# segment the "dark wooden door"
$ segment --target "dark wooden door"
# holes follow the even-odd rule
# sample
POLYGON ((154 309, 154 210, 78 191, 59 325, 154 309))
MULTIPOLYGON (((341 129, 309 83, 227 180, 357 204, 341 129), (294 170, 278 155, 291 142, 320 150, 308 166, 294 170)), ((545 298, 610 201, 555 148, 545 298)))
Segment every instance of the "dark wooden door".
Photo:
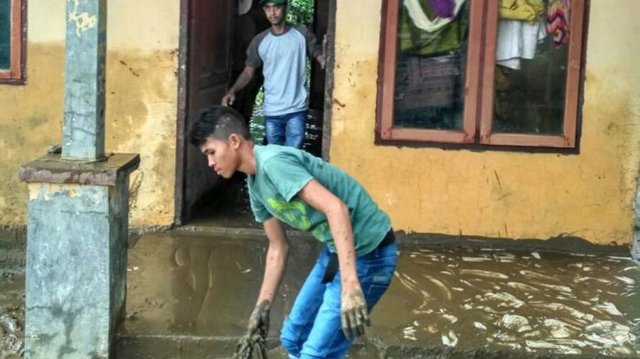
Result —
POLYGON ((188 3, 183 3, 182 34, 183 38, 181 46, 186 46, 185 58, 180 65, 187 67, 180 73, 186 77, 186 81, 182 81, 181 92, 187 90, 183 95, 183 126, 180 126, 182 133, 179 137, 178 146, 183 146, 182 151, 178 150, 178 168, 183 170, 177 173, 178 179, 176 207, 176 223, 181 224, 187 220, 220 184, 222 180, 207 166, 206 159, 195 147, 189 144, 188 130, 200 111, 213 104, 219 104, 228 84, 230 71, 230 50, 232 23, 237 6, 236 1, 224 0, 182 0, 188 3))

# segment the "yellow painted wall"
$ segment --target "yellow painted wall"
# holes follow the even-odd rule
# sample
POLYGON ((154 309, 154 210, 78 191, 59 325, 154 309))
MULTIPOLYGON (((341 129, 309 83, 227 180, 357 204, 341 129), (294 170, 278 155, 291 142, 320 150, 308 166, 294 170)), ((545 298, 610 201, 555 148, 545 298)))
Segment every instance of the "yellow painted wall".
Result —
MULTIPOLYGON (((141 156, 141 167, 131 175, 131 226, 168 225, 172 223, 174 215, 175 158, 177 103, 177 84, 179 17, 179 0, 108 0, 108 39, 106 103, 106 152, 138 152, 141 156)), ((43 155, 48 145, 61 143, 63 118, 65 10, 66 0, 28 0, 28 15, 27 85, 22 86, 0 85, 0 158, 4 166, 0 174, 0 225, 24 225, 26 217, 27 186, 19 181, 17 174, 19 165, 43 155)))
POLYGON ((335 81, 330 160, 356 176, 390 215, 395 229, 411 232, 473 235, 495 237, 544 239, 560 235, 576 236, 599 244, 630 244, 632 237, 633 205, 640 159, 640 67, 635 64, 640 53, 640 41, 632 41, 640 32, 636 14, 640 13, 640 2, 634 0, 592 1, 587 48, 585 88, 580 153, 576 155, 539 154, 493 151, 443 150, 435 148, 412 148, 374 145, 374 136, 381 0, 338 1, 337 12, 335 81))

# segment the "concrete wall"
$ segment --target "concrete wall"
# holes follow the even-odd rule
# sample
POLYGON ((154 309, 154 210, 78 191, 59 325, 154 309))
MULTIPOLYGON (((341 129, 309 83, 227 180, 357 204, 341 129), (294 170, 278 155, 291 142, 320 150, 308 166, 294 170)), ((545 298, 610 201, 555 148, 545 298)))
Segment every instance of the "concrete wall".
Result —
MULTIPOLYGON (((640 3, 634 0, 592 1, 587 48, 587 60, 580 154, 573 155, 541 154, 493 151, 443 150, 435 148, 412 148, 374 145, 375 108, 381 0, 339 1, 337 11, 335 86, 330 160, 356 176, 391 215, 396 229, 411 232, 473 235, 516 238, 547 238, 563 234, 585 238, 591 242, 629 244, 632 238, 633 211, 640 154, 640 69, 634 65, 634 55, 640 53, 640 41, 631 41, 640 31, 640 25, 632 15, 640 11, 640 3)), ((106 142, 107 152, 133 152, 141 154, 141 167, 131 175, 131 226, 169 225, 174 216, 175 150, 179 16, 179 0, 110 0, 108 4, 108 28, 106 142)), ((27 84, 23 86, 0 85, 0 159, 4 163, 0 175, 0 225, 25 225, 27 187, 16 178, 19 165, 42 155, 49 144, 60 143, 62 135, 65 9, 65 0, 29 0, 28 16, 27 84)))
POLYGON ((540 154, 497 151, 444 150, 435 148, 412 148, 374 145, 374 136, 381 0, 338 1, 336 24, 336 58, 331 147, 331 160, 361 180, 382 207, 390 213, 395 229, 412 232, 473 235, 493 237, 526 238, 547 238, 560 235, 580 237, 594 243, 630 244, 632 239, 633 212, 640 153, 640 67, 634 64, 640 49, 640 41, 630 41, 640 33, 640 25, 635 14, 640 13, 640 3, 634 0, 592 1, 587 48, 585 89, 580 153, 575 155, 540 154))
MULTIPOLYGON (((106 152, 132 152, 141 154, 141 167, 131 175, 131 226, 168 225, 173 221, 174 213, 175 157, 177 102, 177 83, 179 16, 179 1, 167 0, 109 0, 108 5, 108 37, 106 105, 106 152)), ((28 15, 27 85, 22 86, 0 85, 0 153, 3 169, 0 173, 0 225, 24 225, 28 195, 26 185, 18 181, 17 174, 19 165, 44 154, 48 145, 61 143, 63 116, 65 35, 65 0, 28 0, 28 15)))

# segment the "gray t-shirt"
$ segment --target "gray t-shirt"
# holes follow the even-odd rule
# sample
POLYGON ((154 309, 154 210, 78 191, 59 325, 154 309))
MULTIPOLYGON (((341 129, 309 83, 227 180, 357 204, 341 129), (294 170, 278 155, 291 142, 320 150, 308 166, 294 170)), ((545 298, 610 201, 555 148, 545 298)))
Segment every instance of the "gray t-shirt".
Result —
POLYGON ((390 219, 376 204, 362 186, 344 171, 304 151, 290 147, 275 145, 260 146, 256 144, 254 151, 256 162, 256 174, 248 176, 248 185, 251 207, 257 221, 262 222, 274 216, 294 228, 311 232, 315 238, 328 245, 331 251, 335 252, 335 247, 326 216, 309 205, 298 196, 299 191, 313 179, 317 181, 344 202, 349 210, 354 237, 354 243, 357 255, 364 255, 377 247, 391 227, 390 219))
POLYGON ((282 34, 274 34, 270 28, 255 36, 247 49, 247 56, 246 65, 255 68, 263 67, 265 97, 263 108, 265 116, 278 116, 306 110, 308 106, 305 70, 306 54, 314 58, 321 53, 321 46, 317 41, 315 35, 304 26, 288 26, 282 34))

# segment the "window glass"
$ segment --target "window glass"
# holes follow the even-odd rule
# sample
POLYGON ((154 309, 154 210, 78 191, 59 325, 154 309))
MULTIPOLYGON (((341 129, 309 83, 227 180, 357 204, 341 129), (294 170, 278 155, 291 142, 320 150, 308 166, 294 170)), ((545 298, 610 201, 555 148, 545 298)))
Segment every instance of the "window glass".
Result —
POLYGON ((12 31, 11 22, 11 0, 0 0, 0 69, 6 69, 10 68, 11 62, 11 35, 12 31))
POLYGON ((496 66, 494 76, 494 95, 492 128, 494 133, 511 133, 557 135, 563 133, 566 81, 567 77, 569 10, 567 0, 501 0, 499 14, 496 44, 496 66))
POLYGON ((406 0, 398 1, 397 50, 395 72, 393 128, 442 129, 459 129, 463 128, 465 61, 469 23, 469 1, 406 0))

